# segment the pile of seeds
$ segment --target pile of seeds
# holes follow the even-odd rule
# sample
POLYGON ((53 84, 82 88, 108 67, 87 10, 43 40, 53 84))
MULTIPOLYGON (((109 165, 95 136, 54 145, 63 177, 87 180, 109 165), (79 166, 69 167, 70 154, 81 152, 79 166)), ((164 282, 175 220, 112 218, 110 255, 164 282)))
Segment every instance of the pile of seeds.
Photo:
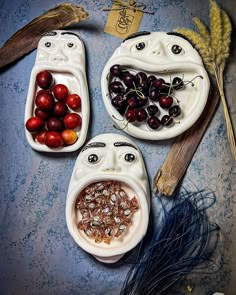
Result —
POLYGON ((135 196, 130 199, 127 194, 122 188, 120 182, 114 181, 103 181, 94 183, 86 187, 79 195, 76 202, 76 207, 83 218, 78 223, 78 228, 83 231, 89 238, 94 239, 96 243, 104 242, 110 244, 112 238, 118 238, 122 235, 127 232, 129 227, 132 223, 134 213, 139 209, 137 198, 135 196))

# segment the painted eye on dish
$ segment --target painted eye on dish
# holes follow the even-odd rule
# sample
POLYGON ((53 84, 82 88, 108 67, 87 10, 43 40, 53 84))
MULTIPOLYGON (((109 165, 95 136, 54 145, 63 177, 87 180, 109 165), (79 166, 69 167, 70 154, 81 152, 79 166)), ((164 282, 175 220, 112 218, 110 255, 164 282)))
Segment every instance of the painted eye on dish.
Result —
POLYGON ((139 42, 141 43, 136 44, 136 46, 135 46, 138 51, 139 49, 139 51, 144 49, 146 46, 147 45, 143 42, 139 42))
POLYGON ((171 49, 172 53, 174 53, 176 55, 180 55, 184 54, 184 51, 182 47, 178 45, 177 46, 176 44, 172 46, 171 49))
POLYGON ((125 154, 124 158, 126 162, 134 162, 136 160, 136 156, 135 155, 131 153, 126 153, 128 154, 125 154))
POLYGON ((66 42, 65 48, 69 50, 74 50, 78 47, 77 46, 76 44, 72 42, 68 42, 67 44, 66 42))
POLYGON ((45 42, 44 46, 45 44, 45 48, 46 46, 47 48, 51 47, 52 43, 51 45, 51 42, 45 42))
POLYGON ((99 158, 98 155, 94 154, 90 154, 87 158, 88 162, 92 164, 97 164, 95 163, 99 162, 99 158))
POLYGON ((55 48, 55 43, 50 41, 45 41, 43 44, 44 47, 48 49, 52 49, 55 48))

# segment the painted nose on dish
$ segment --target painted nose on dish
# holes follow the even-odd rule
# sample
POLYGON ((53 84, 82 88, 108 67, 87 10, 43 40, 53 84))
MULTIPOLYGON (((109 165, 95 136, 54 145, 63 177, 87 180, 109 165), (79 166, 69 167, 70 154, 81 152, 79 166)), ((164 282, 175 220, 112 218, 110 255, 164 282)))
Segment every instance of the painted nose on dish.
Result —
POLYGON ((117 164, 116 158, 114 153, 112 151, 108 151, 107 156, 106 154, 106 159, 101 168, 102 168, 102 171, 112 171, 117 172, 121 170, 119 166, 117 164))
POLYGON ((57 63, 62 62, 64 62, 68 60, 68 58, 63 52, 61 49, 58 49, 54 55, 53 54, 52 60, 57 63))
POLYGON ((165 55, 164 54, 164 47, 162 43, 163 42, 157 41, 155 44, 155 46, 153 48, 152 54, 159 56, 165 55))

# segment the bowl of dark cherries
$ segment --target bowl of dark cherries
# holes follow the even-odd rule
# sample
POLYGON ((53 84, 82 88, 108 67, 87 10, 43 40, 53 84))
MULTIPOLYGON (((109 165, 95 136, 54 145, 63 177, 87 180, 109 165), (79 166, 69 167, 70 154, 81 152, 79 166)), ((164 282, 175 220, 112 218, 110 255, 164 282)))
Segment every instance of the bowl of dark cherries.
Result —
MULTIPOLYGON (((195 91, 194 87, 198 84, 197 80, 203 79, 200 75, 190 76, 186 78, 181 72, 178 72, 164 75, 156 73, 133 69, 117 64, 115 64, 110 67, 107 77, 108 85, 108 98, 110 106, 115 110, 112 116, 114 123, 114 127, 128 132, 132 123, 132 128, 138 128, 147 135, 147 139, 165 139, 173 137, 183 130, 185 126, 181 126, 181 122, 185 117, 185 110, 189 102, 186 96, 191 91, 195 91)), ((136 137, 143 138, 137 132, 136 137)))

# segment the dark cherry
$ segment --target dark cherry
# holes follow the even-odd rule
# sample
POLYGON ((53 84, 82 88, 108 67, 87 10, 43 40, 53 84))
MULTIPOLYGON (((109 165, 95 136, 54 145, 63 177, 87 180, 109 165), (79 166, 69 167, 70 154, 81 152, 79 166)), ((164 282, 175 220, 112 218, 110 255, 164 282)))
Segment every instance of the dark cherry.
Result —
POLYGON ((130 88, 126 88, 124 95, 126 98, 130 98, 136 96, 136 91, 134 89, 130 88))
POLYGON ((151 117, 147 120, 147 122, 148 126, 152 129, 157 129, 161 126, 161 122, 160 121, 157 117, 153 116, 151 117))
POLYGON ((152 100, 157 101, 160 97, 160 91, 159 90, 155 88, 151 88, 149 91, 149 96, 150 100, 152 100))
POLYGON ((159 103, 161 107, 165 109, 169 109, 171 106, 173 102, 173 98, 171 96, 163 95, 161 97, 160 95, 159 103))
POLYGON ((176 91, 177 90, 184 88, 184 83, 182 79, 178 77, 175 77, 172 82, 173 84, 172 88, 173 87, 176 91))
POLYGON ((130 109, 125 113, 125 117, 128 121, 129 122, 134 122, 137 118, 136 111, 134 109, 130 109))
POLYGON ((127 87, 134 88, 134 87, 136 84, 136 80, 134 75, 130 73, 128 74, 124 74, 122 75, 122 79, 124 83, 127 87))
POLYGON ((161 119, 161 124, 164 126, 168 126, 172 124, 173 122, 173 118, 167 115, 164 115, 161 119))
POLYGON ((122 70, 122 76, 121 74, 122 77, 127 74, 129 74, 131 73, 127 70, 122 70))
POLYGON ((147 103, 148 102, 148 98, 144 97, 146 98, 139 98, 138 100, 139 104, 138 102, 138 107, 140 108, 144 107, 147 103))
POLYGON ((145 80, 143 81, 139 84, 139 89, 140 87, 141 91, 145 93, 148 89, 148 85, 146 81, 145 80))
POLYGON ((164 83, 165 85, 165 80, 161 78, 157 78, 159 79, 154 80, 152 85, 153 87, 161 90, 163 86, 164 83))
POLYGON ((145 109, 140 109, 136 111, 137 121, 141 122, 146 120, 147 116, 147 111, 146 113, 145 109))
POLYGON ((133 97, 131 99, 130 97, 127 101, 129 108, 134 109, 132 108, 137 108, 139 106, 138 99, 133 97))
POLYGON ((168 110, 170 111, 168 111, 170 116, 175 117, 179 116, 181 113, 181 107, 180 109, 179 105, 175 105, 173 106, 168 110))
POLYGON ((115 82, 111 82, 110 85, 110 89, 113 93, 118 94, 124 93, 124 88, 121 82, 117 81, 113 81, 115 82))
POLYGON ((166 83, 162 85, 160 92, 163 94, 168 94, 168 95, 172 93, 173 92, 173 88, 171 87, 170 83, 166 83))
POLYGON ((153 75, 150 75, 147 79, 147 84, 149 85, 153 84, 153 83, 156 79, 157 78, 153 75))
POLYGON ((146 81, 147 80, 147 76, 146 73, 142 72, 138 72, 136 75, 136 80, 142 82, 142 81, 146 81))
POLYGON ((114 65, 110 68, 110 72, 112 76, 116 77, 120 77, 122 73, 122 71, 120 65, 116 64, 114 65))
POLYGON ((125 99, 120 95, 118 95, 113 98, 111 100, 112 105, 118 110, 120 110, 127 107, 127 103, 126 99, 125 99))
POLYGON ((155 105, 150 105, 147 107, 147 111, 150 116, 154 116, 158 111, 159 110, 157 106, 155 105))

